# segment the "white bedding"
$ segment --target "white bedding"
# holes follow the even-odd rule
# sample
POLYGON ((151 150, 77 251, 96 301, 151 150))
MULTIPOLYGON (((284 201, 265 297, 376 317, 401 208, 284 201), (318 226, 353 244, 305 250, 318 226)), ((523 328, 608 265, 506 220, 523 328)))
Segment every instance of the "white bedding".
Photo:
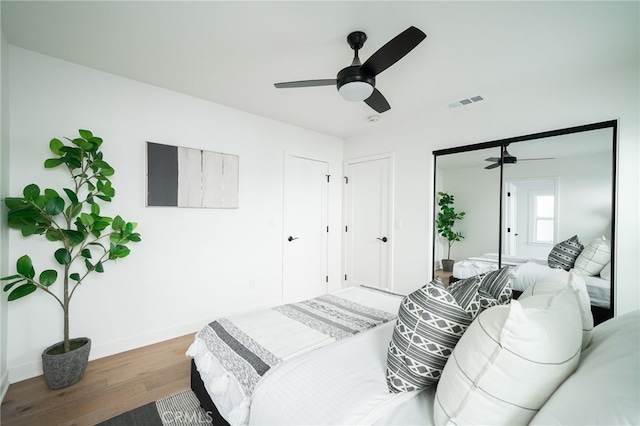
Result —
MULTIPOLYGON (((512 284, 512 288, 518 291, 522 291, 534 284, 537 280, 553 273, 556 270, 549 267, 545 259, 523 258, 512 256, 502 256, 502 265, 513 266, 514 270, 512 284)), ((497 269, 498 255, 493 253, 489 253, 481 256, 468 258, 469 259, 454 263, 453 276, 462 279, 497 269)), ((606 308, 610 308, 610 281, 597 276, 581 276, 587 285, 587 289, 591 300, 591 304, 595 306, 606 308)))
POLYGON ((318 350, 307 353, 269 371, 255 389, 251 407, 250 424, 255 425, 378 425, 411 424, 427 425, 432 424, 433 413, 434 388, 421 392, 389 393, 386 382, 387 349, 394 329, 394 323, 390 322, 318 350))
POLYGON ((576 372, 565 381, 548 400, 532 421, 530 425, 640 425, 640 331, 638 326, 640 322, 640 311, 634 311, 607 321, 595 327, 590 345, 581 353, 581 360, 576 372))
POLYGON ((334 293, 294 304, 283 305, 268 309, 263 309, 219 319, 204 327, 197 335, 187 354, 193 358, 208 393, 221 415, 232 425, 246 424, 254 390, 266 374, 305 353, 343 339, 350 339, 353 335, 386 322, 394 323, 403 296, 365 287, 351 287, 334 293))

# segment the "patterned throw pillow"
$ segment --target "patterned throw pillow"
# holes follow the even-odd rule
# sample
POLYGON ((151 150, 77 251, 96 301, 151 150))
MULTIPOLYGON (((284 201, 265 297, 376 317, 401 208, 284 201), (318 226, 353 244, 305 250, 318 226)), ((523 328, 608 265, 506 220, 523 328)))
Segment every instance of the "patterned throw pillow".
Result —
POLYGON ((548 264, 550 268, 569 270, 573 267, 576 260, 579 255, 584 248, 575 234, 574 236, 569 239, 555 245, 548 256, 548 264))
POLYGON ((453 292, 448 291, 438 278, 405 297, 400 306, 397 321, 388 350, 387 359, 387 386, 392 393, 411 391, 428 387, 437 383, 446 362, 460 338, 477 315, 487 307, 497 305, 498 301, 487 292, 480 292, 481 279, 477 276, 457 282, 453 292))
MULTIPOLYGON (((500 269, 477 275, 479 282, 479 293, 481 298, 497 299, 498 304, 506 304, 511 301, 513 293, 511 283, 512 273, 512 267, 506 266, 500 269)), ((465 286, 467 279, 457 281, 448 287, 448 291, 454 294, 458 292, 458 286, 465 286)), ((468 279, 473 279, 477 277, 472 277, 468 279)), ((486 309, 487 306, 482 309, 486 309)))

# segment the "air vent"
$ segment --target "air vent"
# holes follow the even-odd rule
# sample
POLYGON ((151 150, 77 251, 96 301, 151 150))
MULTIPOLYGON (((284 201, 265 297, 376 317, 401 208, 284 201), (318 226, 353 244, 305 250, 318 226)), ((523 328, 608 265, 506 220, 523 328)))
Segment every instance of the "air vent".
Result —
POLYGON ((448 106, 451 108, 456 108, 461 106, 468 105, 484 100, 484 98, 483 97, 478 95, 473 97, 464 99, 450 103, 448 106))

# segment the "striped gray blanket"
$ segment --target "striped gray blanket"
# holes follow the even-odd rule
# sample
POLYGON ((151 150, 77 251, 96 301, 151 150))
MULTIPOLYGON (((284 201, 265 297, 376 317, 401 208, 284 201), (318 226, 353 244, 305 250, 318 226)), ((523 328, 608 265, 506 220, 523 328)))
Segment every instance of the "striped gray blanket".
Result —
MULTIPOLYGON (((204 364, 205 357, 211 356, 217 364, 218 372, 211 375, 208 389, 217 388, 216 393, 227 392, 211 383, 220 383, 219 371, 236 381, 244 396, 244 400, 251 397, 254 389, 260 380, 271 368, 293 357, 396 319, 399 305, 404 296, 366 287, 352 287, 336 293, 325 295, 304 301, 217 319, 206 326, 196 335, 196 342, 199 346, 196 364, 204 364)), ((204 371, 198 366, 202 377, 204 371)))

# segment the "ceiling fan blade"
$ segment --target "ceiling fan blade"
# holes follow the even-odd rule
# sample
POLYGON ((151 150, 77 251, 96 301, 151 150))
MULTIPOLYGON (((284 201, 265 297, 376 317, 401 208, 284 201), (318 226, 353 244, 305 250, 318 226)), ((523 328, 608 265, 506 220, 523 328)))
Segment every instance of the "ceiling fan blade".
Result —
POLYGON ((318 80, 309 80, 286 82, 276 83, 273 85, 277 88, 292 88, 309 87, 337 85, 337 79, 320 79, 318 80))
POLYGON ((369 75, 374 76, 378 75, 403 57, 416 47, 420 42, 426 38, 426 34, 417 28, 412 26, 388 42, 367 59, 361 67, 362 71, 369 75))
POLYGON ((502 159, 499 157, 488 157, 490 158, 486 158, 485 161, 498 162, 502 159))
POLYGON ((382 95, 380 91, 374 88, 372 95, 363 101, 378 113, 382 113, 387 111, 391 108, 386 98, 382 95))
POLYGON ((485 169, 491 169, 496 168, 500 166, 500 163, 498 162, 495 163, 487 166, 486 165, 485 169))

